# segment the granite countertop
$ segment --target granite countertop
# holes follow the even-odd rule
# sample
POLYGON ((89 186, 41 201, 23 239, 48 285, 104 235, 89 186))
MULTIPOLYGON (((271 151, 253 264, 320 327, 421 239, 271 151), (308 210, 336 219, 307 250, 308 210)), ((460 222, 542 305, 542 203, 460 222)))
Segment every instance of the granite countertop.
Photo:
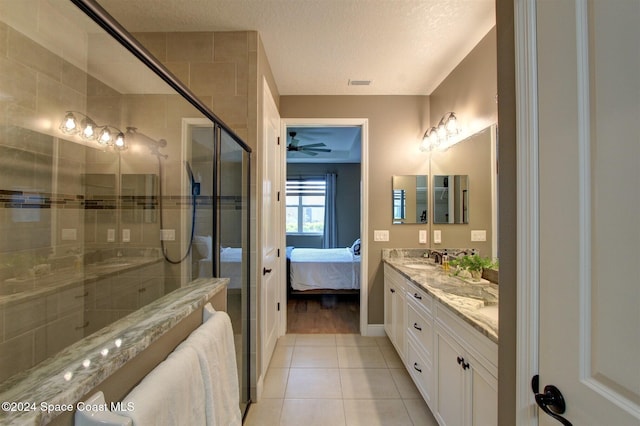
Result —
POLYGON ((384 249, 383 254, 383 261, 431 295, 458 316, 496 343, 498 342, 498 308, 499 294, 498 285, 483 279, 475 282, 457 277, 443 271, 442 266, 436 264, 431 260, 420 256, 425 250, 412 250, 384 249))
POLYGON ((111 324, 68 347, 56 355, 0 384, 0 400, 3 404, 3 408, 0 412, 0 424, 17 425, 34 425, 47 423, 69 407, 74 409, 78 400, 182 320, 205 304, 209 299, 228 285, 229 278, 201 278, 156 300, 127 316, 111 324), (21 403, 20 406, 5 408, 7 402, 21 403))

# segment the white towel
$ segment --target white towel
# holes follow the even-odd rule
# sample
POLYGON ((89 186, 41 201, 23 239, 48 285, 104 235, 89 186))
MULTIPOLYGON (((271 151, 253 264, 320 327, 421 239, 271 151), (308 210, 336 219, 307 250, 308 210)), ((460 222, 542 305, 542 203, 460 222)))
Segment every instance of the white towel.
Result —
POLYGON ((205 400, 204 385, 198 355, 194 348, 185 345, 181 345, 144 378, 125 398, 122 402, 122 407, 131 409, 127 411, 121 410, 117 413, 130 417, 133 421, 134 426, 163 425, 206 425, 205 400))
POLYGON ((239 389, 233 333, 230 318, 226 312, 220 311, 211 314, 211 310, 206 309, 205 322, 188 337, 184 344, 193 348, 197 352, 204 378, 206 401, 207 425, 224 426, 242 425, 242 420, 239 405, 239 389))

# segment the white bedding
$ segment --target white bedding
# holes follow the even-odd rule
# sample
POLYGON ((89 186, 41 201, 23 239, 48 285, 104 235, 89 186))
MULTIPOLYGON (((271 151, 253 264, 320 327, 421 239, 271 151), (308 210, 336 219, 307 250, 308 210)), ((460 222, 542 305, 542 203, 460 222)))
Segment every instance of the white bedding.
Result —
POLYGON ((333 289, 352 290, 360 288, 360 257, 353 254, 350 248, 321 249, 301 248, 295 248, 291 251, 290 262, 290 281, 292 289, 302 291, 320 289, 333 289))
POLYGON ((220 263, 220 277, 230 278, 228 289, 240 289, 242 281, 242 272, 241 268, 242 264, 242 248, 223 247, 225 248, 221 248, 220 263))

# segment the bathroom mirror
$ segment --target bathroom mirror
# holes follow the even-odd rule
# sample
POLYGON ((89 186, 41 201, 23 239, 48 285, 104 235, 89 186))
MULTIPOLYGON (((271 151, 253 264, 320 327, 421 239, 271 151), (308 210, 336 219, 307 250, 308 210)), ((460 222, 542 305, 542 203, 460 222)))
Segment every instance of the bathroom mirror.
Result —
POLYGON ((393 224, 416 224, 428 222, 428 175, 399 175, 392 177, 392 212, 393 224))
POLYGON ((468 175, 433 175, 433 222, 436 224, 469 224, 469 179, 468 175))
POLYGON ((121 206, 122 212, 121 217, 123 223, 155 223, 157 219, 157 204, 158 200, 157 196, 158 176, 154 174, 122 174, 121 179, 121 206))

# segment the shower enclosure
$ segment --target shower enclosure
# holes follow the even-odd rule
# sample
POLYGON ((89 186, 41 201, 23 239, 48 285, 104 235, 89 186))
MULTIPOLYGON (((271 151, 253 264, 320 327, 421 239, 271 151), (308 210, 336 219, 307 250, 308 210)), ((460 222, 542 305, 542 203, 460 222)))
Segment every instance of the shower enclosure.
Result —
POLYGON ((250 148, 93 1, 22 1, 0 2, 0 254, 0 390, 6 390, 7 383, 72 344, 157 299, 202 277, 230 277, 227 305, 235 336, 242 409, 248 403, 249 227, 249 188, 250 148))

